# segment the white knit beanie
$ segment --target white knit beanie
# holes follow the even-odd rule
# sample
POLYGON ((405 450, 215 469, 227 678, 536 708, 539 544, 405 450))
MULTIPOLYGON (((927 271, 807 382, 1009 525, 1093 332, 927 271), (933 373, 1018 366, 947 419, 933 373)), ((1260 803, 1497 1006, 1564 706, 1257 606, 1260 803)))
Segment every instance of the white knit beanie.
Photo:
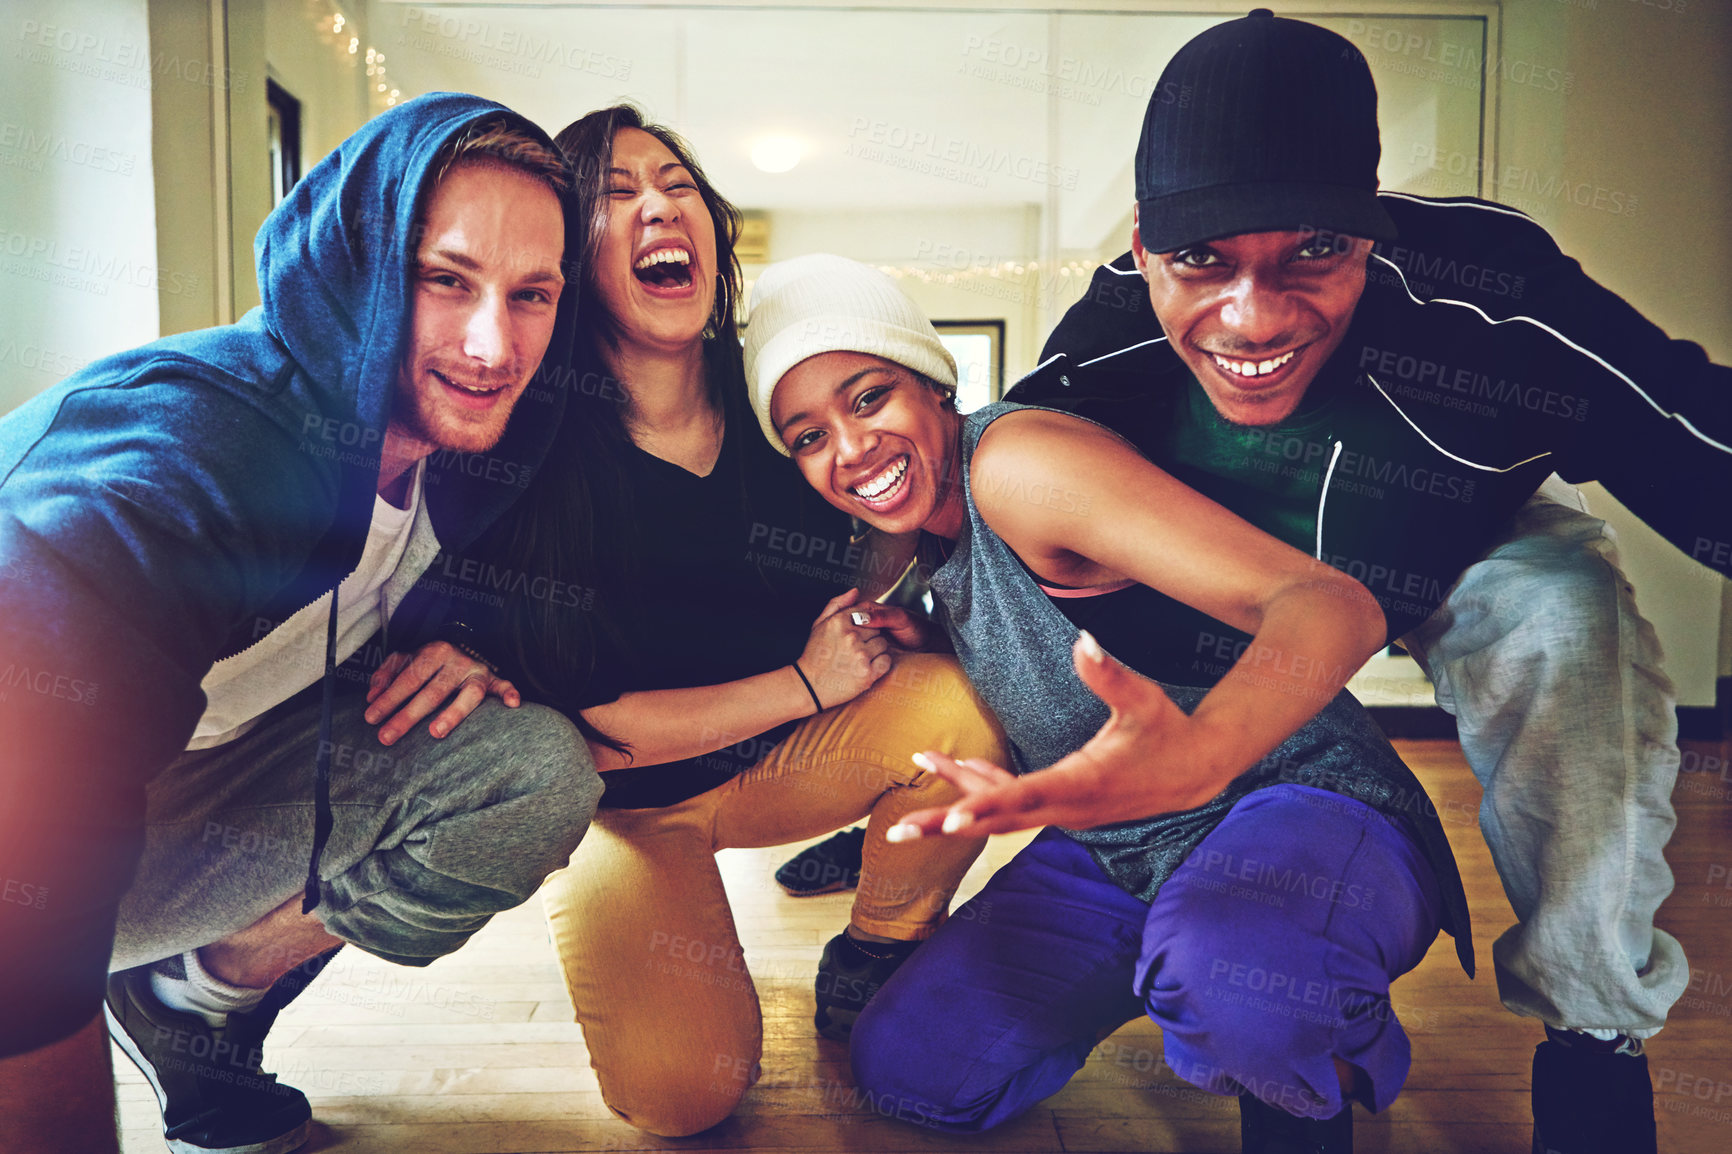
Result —
POLYGON ((787 451, 769 419, 770 402, 776 385, 791 368, 812 356, 834 351, 866 353, 892 361, 954 390, 957 366, 924 313, 884 273, 848 258, 827 254, 812 254, 779 262, 766 269, 753 286, 744 347, 745 372, 753 405, 769 442, 786 455, 787 451))

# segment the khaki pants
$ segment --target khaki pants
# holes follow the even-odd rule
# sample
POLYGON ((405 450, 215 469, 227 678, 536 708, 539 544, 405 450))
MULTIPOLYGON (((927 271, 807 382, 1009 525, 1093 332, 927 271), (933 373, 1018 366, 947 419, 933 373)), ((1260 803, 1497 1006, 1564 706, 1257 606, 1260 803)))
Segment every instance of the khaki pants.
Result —
POLYGON ((761 1013, 714 856, 722 848, 774 846, 822 834, 869 815, 862 874, 851 921, 861 930, 906 940, 924 939, 944 921, 950 897, 984 842, 934 837, 891 846, 883 836, 905 813, 953 800, 954 787, 912 765, 910 754, 924 748, 1006 764, 1003 732, 974 694, 954 658, 920 653, 899 658, 893 671, 857 699, 808 719, 753 768, 711 791, 663 809, 602 809, 568 867, 549 878, 543 894, 552 935, 604 1099, 615 1113, 638 1128, 666 1137, 693 1134, 724 1120, 757 1077, 762 1045, 761 1013))

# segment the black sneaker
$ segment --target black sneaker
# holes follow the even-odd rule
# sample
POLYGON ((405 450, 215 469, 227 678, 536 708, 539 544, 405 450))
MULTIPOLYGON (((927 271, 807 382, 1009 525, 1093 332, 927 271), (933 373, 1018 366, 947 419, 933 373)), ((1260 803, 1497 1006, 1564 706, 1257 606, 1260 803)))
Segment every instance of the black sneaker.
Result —
POLYGON ((200 1015, 173 1010, 157 999, 150 987, 149 965, 110 975, 104 1012, 110 1037, 142 1071, 156 1093, 163 1116, 165 1142, 174 1154, 286 1154, 304 1144, 310 1135, 311 1107, 303 1093, 260 1070, 264 1037, 285 997, 264 1014, 232 1012, 222 1027, 211 1027, 200 1015))
POLYGON ((789 895, 797 897, 813 896, 854 889, 859 883, 865 834, 864 828, 849 828, 804 850, 782 865, 775 873, 775 879, 789 895))
POLYGON ((841 1042, 849 1041, 853 1023, 878 990, 921 944, 917 941, 890 943, 857 941, 844 932, 831 939, 823 949, 815 984, 816 998, 815 1025, 822 1036, 841 1042))
POLYGON ((1243 1154, 1352 1154, 1352 1108, 1350 1103, 1332 1118, 1321 1120, 1298 1117, 1269 1105, 1249 1093, 1239 1095, 1241 1118, 1241 1141, 1243 1154))
POLYGON ((1606 1042, 1583 1034, 1546 1027, 1548 1039, 1536 1048, 1532 1077, 1533 1154, 1656 1154, 1657 1140, 1652 1088, 1647 1058, 1641 1051, 1641 1043, 1621 1035, 1606 1042))

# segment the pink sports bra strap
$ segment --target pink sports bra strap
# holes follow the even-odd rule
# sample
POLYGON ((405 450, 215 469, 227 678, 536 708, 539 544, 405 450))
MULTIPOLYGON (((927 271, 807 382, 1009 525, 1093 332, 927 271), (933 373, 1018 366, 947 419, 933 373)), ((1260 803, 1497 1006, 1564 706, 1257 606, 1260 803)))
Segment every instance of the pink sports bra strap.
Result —
POLYGON ((1134 584, 1133 580, 1126 578, 1118 581, 1096 586, 1074 588, 1048 585, 1037 580, 1037 584, 1042 591, 1052 597, 1065 598, 1080 598, 1098 596, 1120 591, 1134 584))

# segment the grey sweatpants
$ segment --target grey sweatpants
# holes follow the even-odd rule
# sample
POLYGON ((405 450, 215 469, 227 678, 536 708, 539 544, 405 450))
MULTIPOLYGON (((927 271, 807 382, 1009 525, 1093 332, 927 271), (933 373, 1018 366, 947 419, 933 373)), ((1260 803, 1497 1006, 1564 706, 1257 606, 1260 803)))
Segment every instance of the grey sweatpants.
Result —
POLYGON ((1438 703, 1457 717, 1463 754, 1483 788, 1479 823, 1518 922, 1495 941, 1493 955, 1499 994, 1507 1008, 1557 1027, 1609 1030, 1644 1039, 1656 1033, 1689 984, 1690 969, 1679 941, 1653 924, 1656 910, 1674 888, 1663 850, 1676 824, 1671 795, 1680 763, 1673 687, 1662 669, 1661 647, 1620 569, 1610 528, 1586 511, 1581 495, 1554 477, 1517 514, 1505 537, 1460 576, 1441 608, 1404 642, 1433 678, 1438 703))
MULTIPOLYGON (((334 826, 321 858, 322 899, 314 912, 331 934, 390 961, 420 966, 457 949, 494 914, 524 902, 549 873, 565 865, 587 828, 602 789, 586 745, 572 724, 556 711, 532 704, 511 710, 490 697, 442 741, 430 737, 425 719, 392 747, 383 746, 363 716, 364 694, 340 692, 333 715, 330 789, 334 826)), ((147 793, 146 846, 132 886, 122 900, 110 970, 122 970, 213 942, 252 923, 303 889, 313 837, 313 785, 320 703, 317 687, 275 708, 243 739, 182 755, 151 782, 147 793)))

